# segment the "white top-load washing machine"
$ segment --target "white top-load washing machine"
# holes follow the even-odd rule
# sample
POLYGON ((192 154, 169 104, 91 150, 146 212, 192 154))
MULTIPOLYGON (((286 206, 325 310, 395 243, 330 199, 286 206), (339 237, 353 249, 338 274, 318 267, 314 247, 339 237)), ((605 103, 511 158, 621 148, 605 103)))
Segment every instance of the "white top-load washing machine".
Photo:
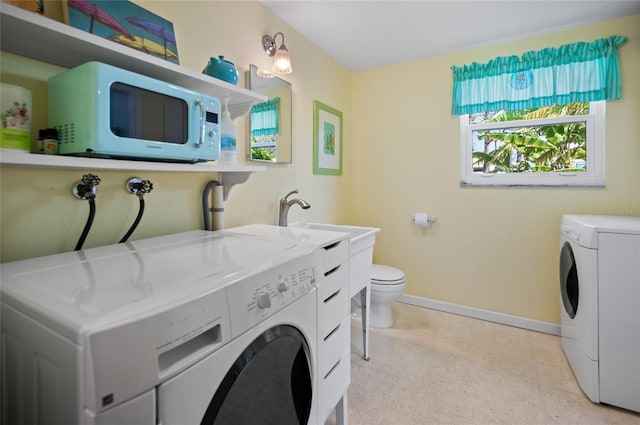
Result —
POLYGON ((221 232, 195 231, 9 263, 1 265, 2 337, 2 424, 118 425, 257 424, 313 424, 317 415, 316 362, 316 284, 319 256, 314 246, 221 232))
POLYGON ((562 220, 560 243, 561 335, 563 349, 581 388, 592 401, 605 403, 640 412, 640 217, 595 216, 585 215, 565 215, 562 220))

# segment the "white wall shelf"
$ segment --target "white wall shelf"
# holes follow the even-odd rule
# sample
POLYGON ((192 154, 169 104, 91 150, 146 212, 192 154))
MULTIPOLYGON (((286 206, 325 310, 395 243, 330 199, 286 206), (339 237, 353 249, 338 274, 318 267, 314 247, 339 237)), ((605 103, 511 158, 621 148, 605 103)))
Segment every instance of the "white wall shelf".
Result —
POLYGON ((265 171, 266 166, 220 164, 213 161, 190 164, 186 163, 160 162, 95 158, 60 155, 37 154, 19 150, 9 149, 0 149, 0 165, 5 166, 40 168, 92 169, 97 170, 131 170, 154 171, 222 173, 249 172, 258 172, 265 171))
POLYGON ((57 155, 36 154, 18 150, 2 149, 0 153, 0 165, 7 167, 50 168, 90 170, 106 170, 121 171, 125 170, 140 171, 218 173, 220 182, 224 185, 224 198, 226 199, 229 191, 233 185, 245 182, 251 173, 266 171, 266 166, 244 165, 235 165, 219 164, 215 162, 207 162, 192 164, 125 160, 81 157, 57 155))
POLYGON ((99 61, 196 91, 215 96, 222 100, 225 96, 229 96, 229 107, 232 118, 247 114, 252 105, 268 100, 267 96, 248 90, 201 73, 192 71, 172 63, 135 50, 45 17, 2 2, 0 2, 0 49, 5 51, 67 68, 75 67, 89 61, 99 61))
MULTIPOLYGON (((75 67, 89 61, 99 61, 173 84, 220 98, 229 97, 229 108, 232 118, 247 114, 253 104, 267 101, 268 97, 198 72, 194 72, 175 64, 132 49, 45 17, 0 1, 0 50, 67 68, 75 67)), ((184 172, 219 173, 219 180, 225 186, 224 199, 233 185, 245 182, 251 173, 266 171, 266 166, 224 165, 213 162, 190 164, 138 161, 32 154, 25 151, 0 150, 0 164, 4 167, 54 168, 92 170, 133 170, 163 172, 184 172)))

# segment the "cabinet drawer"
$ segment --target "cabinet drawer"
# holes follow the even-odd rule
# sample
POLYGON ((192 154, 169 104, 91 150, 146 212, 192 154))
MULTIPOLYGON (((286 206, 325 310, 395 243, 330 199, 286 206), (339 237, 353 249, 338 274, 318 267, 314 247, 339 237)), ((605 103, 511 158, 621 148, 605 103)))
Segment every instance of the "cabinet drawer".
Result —
POLYGON ((331 331, 335 329, 337 325, 348 317, 349 317, 349 301, 348 286, 344 286, 331 295, 327 298, 320 298, 318 301, 318 322, 319 338, 325 338, 331 331))
POLYGON ((349 239, 347 238, 326 246, 325 246, 320 249, 323 267, 324 272, 332 269, 340 264, 348 262, 349 258, 349 239))
POLYGON ((342 396, 346 395, 350 382, 350 353, 348 352, 342 356, 338 362, 334 364, 327 374, 319 376, 319 410, 325 417, 329 416, 342 396))
POLYGON ((318 295, 319 299, 324 300, 328 297, 336 292, 340 288, 348 285, 349 273, 349 262, 340 264, 331 269, 325 270, 318 283, 318 295))
POLYGON ((323 338, 320 338, 318 345, 319 349, 318 359, 319 363, 318 367, 322 376, 326 376, 330 370, 343 355, 350 350, 350 320, 345 319, 336 326, 328 335, 323 338))

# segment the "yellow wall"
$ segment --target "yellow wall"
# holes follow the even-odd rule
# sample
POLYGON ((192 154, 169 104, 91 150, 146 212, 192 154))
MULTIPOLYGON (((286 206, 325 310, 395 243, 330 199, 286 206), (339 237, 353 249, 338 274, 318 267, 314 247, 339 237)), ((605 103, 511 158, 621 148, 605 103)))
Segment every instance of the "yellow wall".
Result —
POLYGON ((640 104, 640 15, 627 18, 518 41, 430 58, 354 74, 352 83, 353 121, 352 143, 356 146, 355 175, 358 196, 352 221, 383 228, 376 238, 374 261, 404 269, 407 276, 407 294, 551 322, 559 323, 558 246, 560 220, 563 213, 613 214, 640 215, 640 104), (475 61, 483 63, 497 56, 512 55, 578 41, 588 41, 614 34, 626 35, 630 40, 620 49, 624 99, 607 103, 606 188, 497 188, 459 187, 459 118, 451 115, 452 65, 463 65, 475 61), (439 221, 425 232, 411 225, 412 214, 421 211, 438 216, 439 221))
MULTIPOLYGON (((265 56, 260 45, 261 35, 283 31, 293 62, 294 73, 285 77, 293 86, 293 164, 266 164, 268 171, 252 175, 247 183, 234 187, 225 206, 227 227, 251 223, 275 223, 278 199, 295 187, 312 206, 310 210, 291 209, 290 221, 305 220, 381 227, 374 251, 375 261, 404 269, 408 279, 407 293, 551 322, 559 322, 557 281, 558 229, 562 213, 640 214, 640 148, 638 144, 640 105, 640 22, 639 16, 528 39, 352 74, 256 2, 238 1, 137 1, 138 4, 174 22, 181 66, 200 72, 211 56, 224 55, 240 69, 240 85, 250 64, 269 66, 272 59, 265 56), (588 41, 613 34, 626 35, 630 40, 621 48, 624 99, 607 105, 607 187, 598 189, 488 188, 460 188, 458 119, 450 115, 451 66, 582 40, 588 41), (312 174, 313 100, 318 100, 343 112, 345 145, 343 176, 320 176, 312 174), (426 211, 439 217, 439 222, 425 232, 410 225, 413 212, 426 211)), ((103 179, 98 191, 96 220, 85 247, 117 243, 137 214, 137 199, 124 190, 124 181, 133 175, 154 181, 155 190, 145 197, 148 209, 133 239, 202 228, 200 201, 204 184, 218 176, 190 173, 45 170, 3 167, 0 174, 1 262, 72 250, 86 220, 88 206, 71 195, 71 187, 86 172, 95 172, 103 179)), ((34 92, 34 120, 34 128, 46 127, 46 78, 62 70, 2 52, 2 81, 29 86, 34 92)), ((237 119, 239 159, 246 155, 246 118, 237 119)))

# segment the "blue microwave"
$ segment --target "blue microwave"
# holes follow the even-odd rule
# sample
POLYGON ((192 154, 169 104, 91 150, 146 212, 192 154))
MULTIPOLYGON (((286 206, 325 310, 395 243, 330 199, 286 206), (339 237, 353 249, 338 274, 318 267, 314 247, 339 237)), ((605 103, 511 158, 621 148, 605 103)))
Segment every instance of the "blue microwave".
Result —
POLYGON ((221 106, 220 99, 99 62, 89 62, 51 77, 48 81, 48 126, 57 129, 59 137, 59 154, 98 157, 193 163, 218 159, 220 150, 220 132, 221 106))

